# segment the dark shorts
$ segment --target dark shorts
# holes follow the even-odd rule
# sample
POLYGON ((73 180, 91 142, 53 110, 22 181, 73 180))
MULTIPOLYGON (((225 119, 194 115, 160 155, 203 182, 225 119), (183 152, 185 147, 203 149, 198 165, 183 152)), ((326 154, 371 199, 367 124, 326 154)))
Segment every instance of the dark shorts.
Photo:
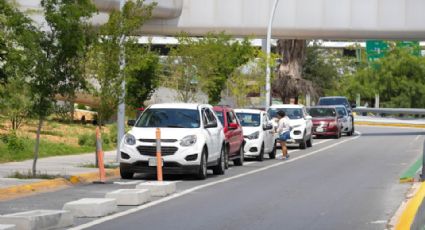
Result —
POLYGON ((288 131, 279 135, 278 140, 282 141, 286 141, 286 140, 290 139, 290 131, 288 131))

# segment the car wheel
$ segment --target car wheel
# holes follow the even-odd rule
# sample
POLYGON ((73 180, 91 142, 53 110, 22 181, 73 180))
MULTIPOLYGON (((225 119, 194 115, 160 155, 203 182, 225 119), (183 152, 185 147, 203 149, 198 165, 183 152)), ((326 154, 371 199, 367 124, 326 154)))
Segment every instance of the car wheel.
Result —
POLYGON ((120 166, 120 175, 122 179, 132 179, 134 175, 134 172, 128 170, 128 168, 121 165, 120 166))
POLYGON ((234 161, 234 165, 239 166, 243 166, 244 162, 244 145, 242 144, 240 148, 239 153, 240 157, 239 158, 234 160, 233 163, 234 161))
POLYGON ((206 153, 206 149, 204 149, 201 156, 201 160, 199 170, 197 174, 197 178, 201 180, 202 180, 206 179, 207 175, 207 164, 206 153))
POLYGON ((216 175, 221 175, 225 174, 225 147, 223 146, 221 150, 220 156, 218 160, 218 164, 213 168, 213 173, 216 175))
POLYGON ((342 131, 338 130, 336 135, 335 136, 336 139, 339 139, 341 136, 341 132, 342 131))
POLYGON ((257 161, 263 161, 264 159, 264 142, 261 147, 260 153, 259 154, 256 158, 257 161))
POLYGON ((271 159, 275 159, 276 157, 276 140, 274 143, 273 149, 269 154, 269 158, 271 159))
POLYGON ((306 149, 307 146, 305 134, 304 132, 303 140, 302 138, 300 145, 299 143, 299 148, 302 149, 306 149))
POLYGON ((228 169, 229 167, 229 149, 230 148, 226 147, 225 152, 225 169, 228 169))
POLYGON ((353 134, 353 129, 351 130, 348 132, 347 131, 347 136, 352 136, 353 134))
POLYGON ((313 145, 312 135, 310 135, 309 140, 308 138, 306 145, 307 143, 307 147, 312 147, 313 145))

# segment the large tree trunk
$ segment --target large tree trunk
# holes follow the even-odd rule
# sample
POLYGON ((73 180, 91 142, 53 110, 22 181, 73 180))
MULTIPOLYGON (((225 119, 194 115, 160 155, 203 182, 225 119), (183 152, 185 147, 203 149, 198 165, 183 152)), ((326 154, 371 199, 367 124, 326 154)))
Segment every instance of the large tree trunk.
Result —
POLYGON ((298 97, 303 94, 312 93, 315 91, 310 81, 304 80, 302 76, 303 65, 305 61, 307 44, 307 40, 287 39, 282 39, 277 41, 277 51, 280 55, 282 59, 282 62, 278 70, 277 77, 274 81, 272 86, 273 94, 278 97, 280 97, 283 103, 290 103, 291 98, 295 99, 296 104, 298 101, 298 97))
POLYGON ((39 119, 36 135, 36 141, 34 149, 34 156, 32 170, 33 177, 37 176, 36 175, 37 169, 36 171, 37 162, 39 155, 39 151, 40 137, 43 121, 44 120, 42 116, 40 116, 39 119))

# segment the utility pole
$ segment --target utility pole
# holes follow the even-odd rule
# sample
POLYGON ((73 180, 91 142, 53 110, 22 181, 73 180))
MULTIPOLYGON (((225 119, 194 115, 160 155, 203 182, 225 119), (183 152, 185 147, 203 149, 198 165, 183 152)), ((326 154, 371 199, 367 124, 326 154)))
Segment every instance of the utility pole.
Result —
MULTIPOLYGON (((125 51, 124 49, 125 35, 123 34, 120 39, 120 53, 119 57, 120 71, 121 76, 123 79, 121 86, 121 90, 122 90, 120 98, 120 104, 118 105, 117 124, 117 146, 116 161, 119 162, 120 156, 120 144, 123 137, 125 133, 125 95, 126 87, 124 72, 125 64, 126 66, 125 59, 125 51)), ((126 0, 120 0, 120 11, 122 12, 123 8, 125 4, 126 0)))
POLYGON ((269 21, 268 25, 266 43, 267 41, 266 48, 267 57, 266 64, 266 111, 267 111, 271 104, 271 85, 270 78, 271 74, 270 63, 271 43, 271 31, 275 13, 279 0, 275 0, 271 10, 269 21))

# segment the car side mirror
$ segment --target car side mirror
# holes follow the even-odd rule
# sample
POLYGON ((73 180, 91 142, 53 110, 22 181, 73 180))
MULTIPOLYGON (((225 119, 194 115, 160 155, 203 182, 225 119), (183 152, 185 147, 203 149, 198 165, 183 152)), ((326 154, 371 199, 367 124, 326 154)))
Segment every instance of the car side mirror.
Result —
POLYGON ((235 123, 230 123, 229 126, 230 129, 237 129, 238 127, 239 126, 235 123))
POLYGON ((127 123, 128 126, 135 126, 136 121, 134 120, 128 120, 127 123))
POLYGON ((312 116, 308 115, 306 116, 305 117, 306 120, 311 120, 312 118, 312 116))
POLYGON ((351 106, 352 108, 356 108, 356 104, 352 104, 351 106))
POLYGON ((264 125, 263 126, 263 130, 269 130, 273 129, 273 125, 271 124, 266 124, 264 125))
POLYGON ((208 123, 203 127, 208 128, 213 128, 217 127, 217 122, 215 121, 208 123))

